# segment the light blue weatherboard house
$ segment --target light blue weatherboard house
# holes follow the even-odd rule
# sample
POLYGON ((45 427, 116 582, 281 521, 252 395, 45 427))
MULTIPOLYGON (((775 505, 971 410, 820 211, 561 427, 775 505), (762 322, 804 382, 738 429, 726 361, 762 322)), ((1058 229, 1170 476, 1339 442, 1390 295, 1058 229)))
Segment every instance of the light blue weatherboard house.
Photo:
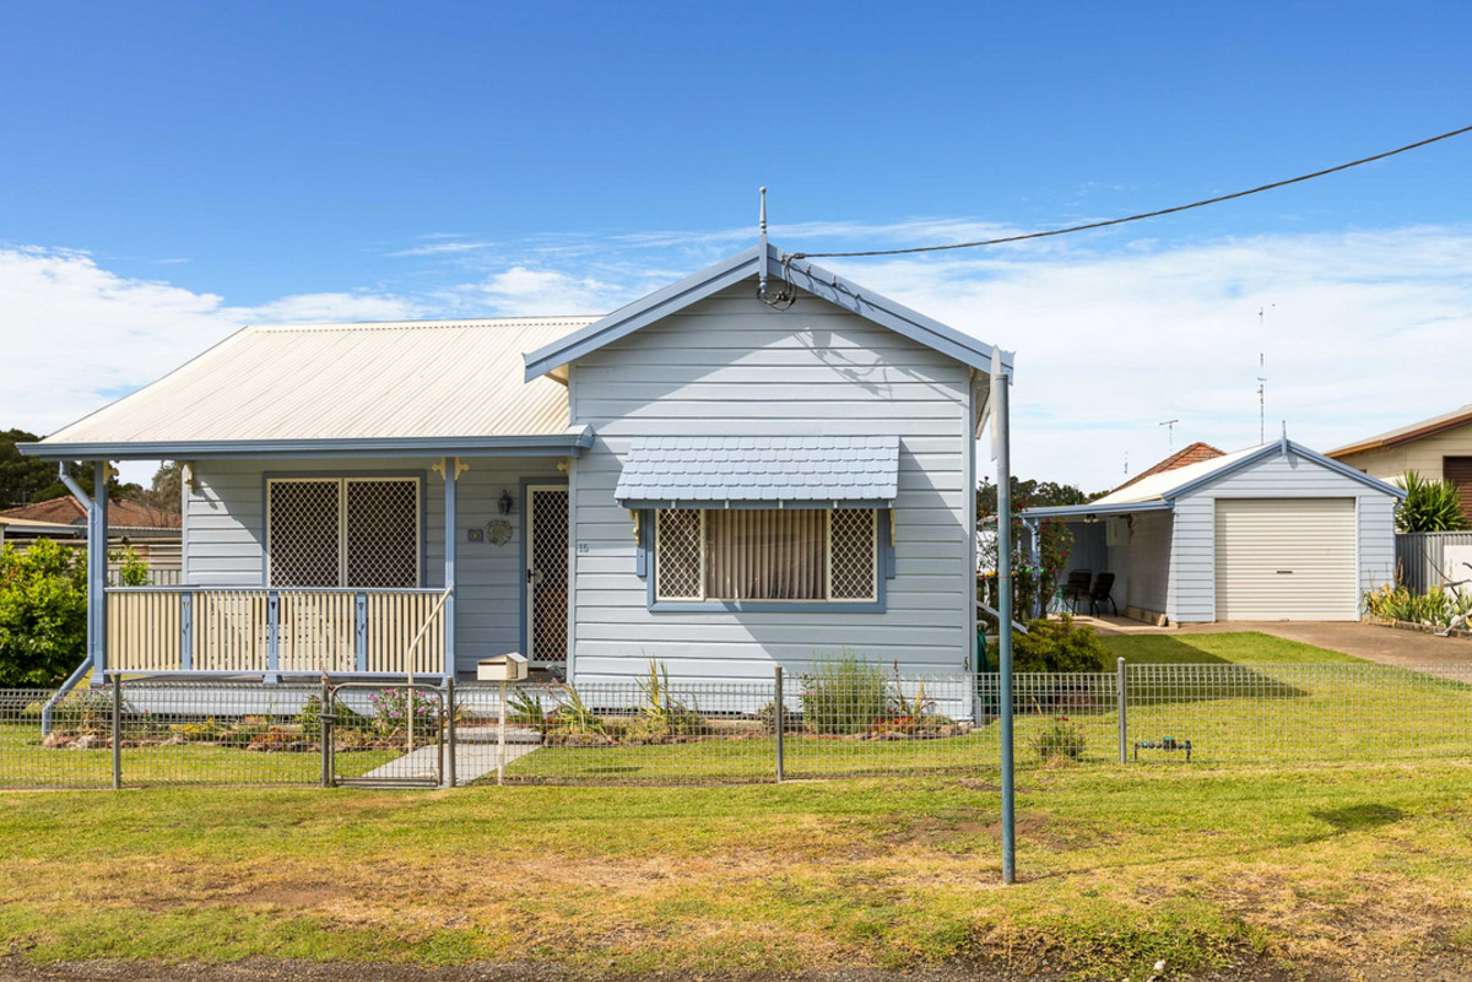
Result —
MULTIPOLYGON (((991 346, 762 242, 607 316, 247 328, 148 386, 22 450, 63 462, 166 458, 184 462, 183 586, 110 589, 92 569, 89 662, 99 680, 108 672, 262 676, 470 674, 481 657, 521 650, 537 669, 580 682, 634 678, 657 658, 675 679, 770 679, 775 662, 794 672, 846 652, 918 674, 971 669, 975 632, 975 447, 995 353, 991 346)), ((104 503, 92 502, 92 542, 105 524, 104 503)))

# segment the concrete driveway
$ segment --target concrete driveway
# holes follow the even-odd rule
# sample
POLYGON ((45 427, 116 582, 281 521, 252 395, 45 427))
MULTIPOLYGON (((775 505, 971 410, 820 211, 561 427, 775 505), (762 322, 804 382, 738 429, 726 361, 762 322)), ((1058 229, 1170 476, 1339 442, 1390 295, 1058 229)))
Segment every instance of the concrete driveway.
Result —
POLYGON ((1102 634, 1160 635, 1169 636, 1188 634, 1254 631, 1321 647, 1382 664, 1404 667, 1456 666, 1460 677, 1466 672, 1472 673, 1472 639, 1449 638, 1357 622, 1336 622, 1242 621, 1158 627, 1120 618, 1078 616, 1077 623, 1090 625, 1102 634))
POLYGON ((1200 625, 1184 625, 1178 629, 1179 633, 1220 633, 1226 631, 1255 631, 1328 649, 1382 664, 1405 667, 1463 666, 1472 667, 1472 639, 1449 638, 1357 622, 1228 622, 1200 625))

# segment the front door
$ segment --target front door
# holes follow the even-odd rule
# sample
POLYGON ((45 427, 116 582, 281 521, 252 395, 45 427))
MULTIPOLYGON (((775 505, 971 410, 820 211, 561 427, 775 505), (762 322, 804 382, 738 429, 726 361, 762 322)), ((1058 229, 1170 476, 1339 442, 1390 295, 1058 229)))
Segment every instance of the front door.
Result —
POLYGON ((528 485, 527 490, 526 604, 527 656, 532 665, 546 667, 565 666, 567 654, 568 576, 568 488, 564 485, 528 485))

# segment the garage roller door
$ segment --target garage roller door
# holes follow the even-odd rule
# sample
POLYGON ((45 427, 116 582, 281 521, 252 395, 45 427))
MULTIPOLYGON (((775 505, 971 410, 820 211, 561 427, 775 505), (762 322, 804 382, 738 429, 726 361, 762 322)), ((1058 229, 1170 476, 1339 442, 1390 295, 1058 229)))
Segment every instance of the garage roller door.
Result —
POLYGON ((1354 620, 1358 618, 1355 503, 1353 498, 1277 498, 1273 499, 1218 499, 1216 505, 1215 542, 1216 564, 1216 615, 1218 620, 1354 620))

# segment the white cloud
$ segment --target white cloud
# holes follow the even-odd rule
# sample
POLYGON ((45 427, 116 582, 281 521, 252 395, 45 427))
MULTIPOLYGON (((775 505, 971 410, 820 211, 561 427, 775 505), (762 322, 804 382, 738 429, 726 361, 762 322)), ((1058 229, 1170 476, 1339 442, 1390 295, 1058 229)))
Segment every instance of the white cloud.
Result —
POLYGON ((288 296, 257 307, 226 307, 219 295, 195 292, 161 282, 128 278, 102 268, 87 253, 36 248, 0 248, 0 333, 3 337, 5 384, 0 387, 0 423, 46 433, 157 377, 247 323, 323 320, 391 319, 413 315, 418 309, 403 299, 365 294, 331 293, 288 296))
POLYGON ((475 241, 439 241, 389 252, 384 255, 391 257, 413 257, 456 254, 483 250, 491 247, 491 243, 475 241))
MULTIPOLYGON (((970 333, 1018 352, 1013 424, 1016 472, 1099 488, 1118 482, 1127 452, 1132 473, 1163 457, 1168 447, 1160 420, 1179 418, 1174 445, 1201 438, 1229 450, 1257 441, 1257 352, 1267 352, 1269 439, 1286 417, 1291 436, 1320 450, 1472 401, 1460 371, 1472 326, 1472 229, 1427 227, 1385 231, 1246 238, 1167 247, 1145 239, 1121 243, 1104 253, 1096 240, 1027 248, 828 263, 854 279, 970 333), (1257 309, 1266 308, 1265 329, 1258 329, 1257 309)), ((0 393, 0 424, 49 431, 177 365, 244 323, 373 320, 480 314, 603 313, 668 282, 692 265, 687 241, 654 246, 657 237, 633 243, 605 238, 601 249, 574 249, 546 266, 512 265, 459 285, 401 294, 381 290, 290 295, 253 307, 227 306, 220 296, 117 275, 80 252, 26 248, 0 249, 0 327, 9 371, 0 393)), ((808 236, 834 231, 866 242, 863 226, 812 222, 808 236)), ((989 233, 983 223, 928 221, 961 237, 989 233)), ((736 232, 717 232, 710 235, 733 251, 736 232)), ((904 223, 889 236, 923 234, 904 223)))
POLYGON ((599 313, 613 309, 629 298, 629 285, 606 282, 591 276, 577 276, 558 271, 514 267, 489 276, 481 281, 456 287, 447 297, 457 306, 468 309, 478 308, 498 315, 542 315, 599 313))
POLYGON ((1179 417, 1174 446, 1200 438, 1229 450, 1258 442, 1258 352, 1267 354, 1267 439, 1275 439, 1286 419, 1290 437, 1322 450, 1472 401, 1454 367, 1472 334, 1472 231, 1420 227, 1386 232, 1259 237, 1125 255, 1060 257, 1038 262, 977 258, 849 264, 843 272, 950 324, 1018 352, 1014 405, 1014 452, 1018 473, 1100 487, 1119 482, 1127 452, 1133 473, 1167 454, 1167 433, 1159 421, 1179 417))

